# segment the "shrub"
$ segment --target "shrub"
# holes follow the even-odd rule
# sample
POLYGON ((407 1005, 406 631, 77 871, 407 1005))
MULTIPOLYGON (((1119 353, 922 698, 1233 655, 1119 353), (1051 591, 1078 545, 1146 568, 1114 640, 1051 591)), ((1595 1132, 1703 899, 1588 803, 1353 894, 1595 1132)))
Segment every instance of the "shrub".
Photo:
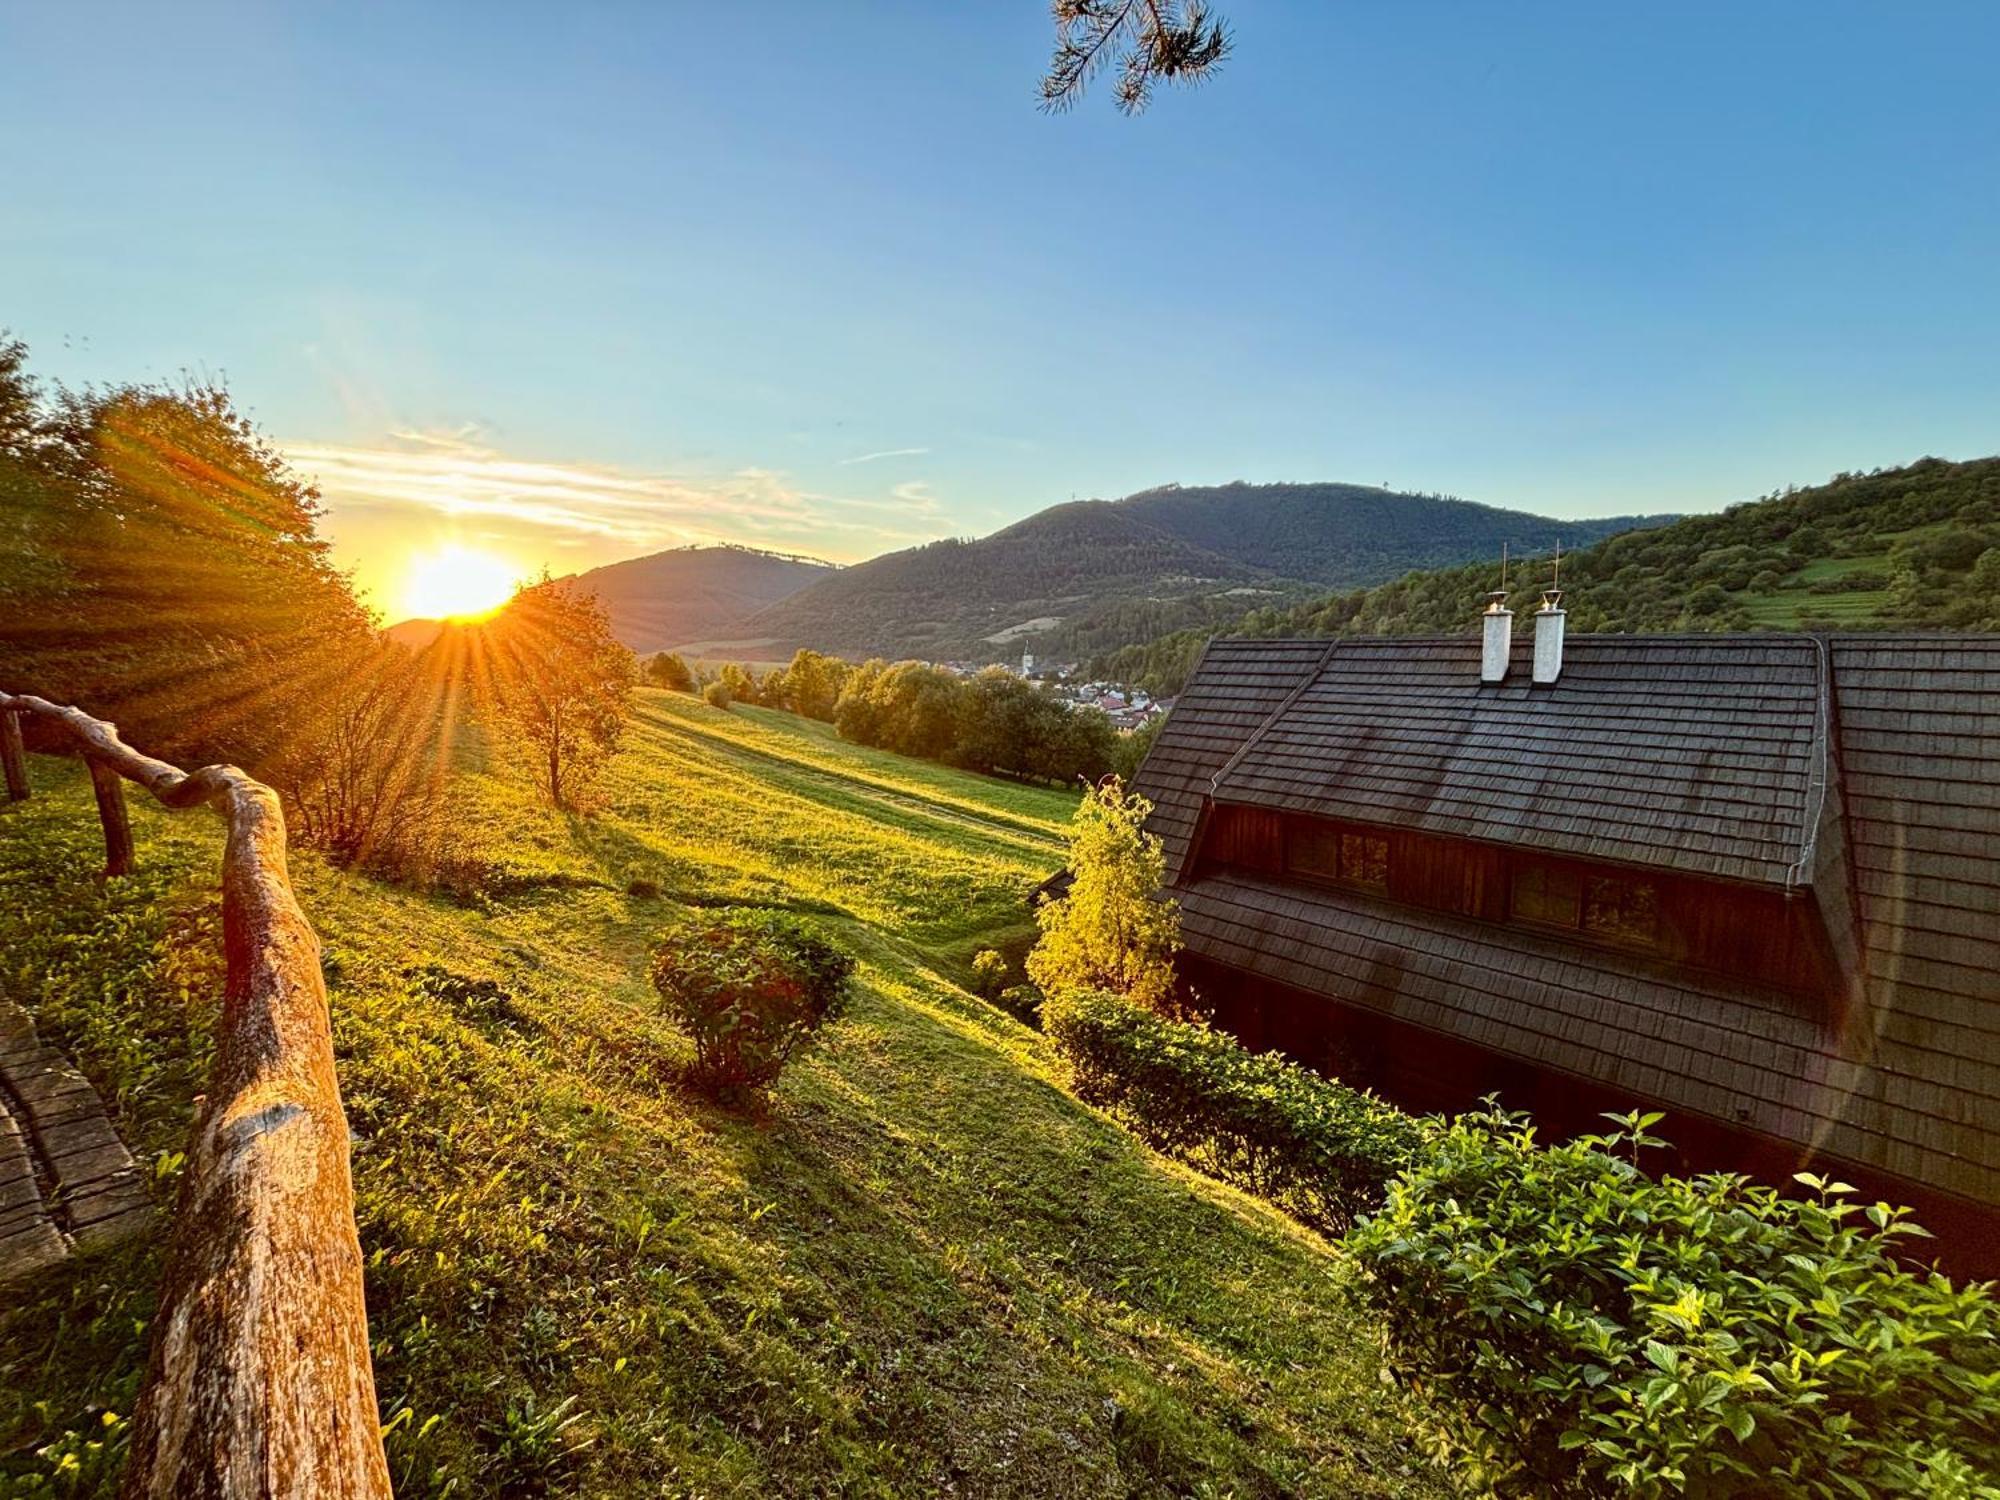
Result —
POLYGON ((668 933, 656 952, 650 976, 670 1018, 692 1038, 696 1049, 695 1082, 720 1095, 765 1088, 775 1081, 795 1050, 842 1008, 855 962, 828 942, 812 925, 787 913, 739 907, 693 915, 668 933))
POLYGON ((1266 1199, 1305 1223, 1329 1233, 1345 1230, 1357 1214, 1382 1203, 1386 1183, 1413 1161, 1424 1140, 1427 1125, 1366 1093, 1320 1076, 1275 1054, 1256 1053, 1202 1023, 1167 1020, 1104 992, 1073 991, 1052 997, 1042 1006, 1041 1020, 1081 1099, 1108 1111, 1152 1146, 1266 1199))
POLYGON ((1006 986, 1008 966, 1005 957, 996 950, 990 948, 979 951, 972 961, 972 988, 982 999, 994 1000, 1006 986))
POLYGON ((1444 1398, 1430 1440, 1477 1483, 1509 1496, 1993 1496, 2000 1458, 2000 1317, 1986 1287, 1962 1287, 1896 1263, 1902 1237, 1921 1233, 1898 1209, 1847 1202, 1852 1188, 1800 1175, 1816 1197, 1797 1201, 1733 1175, 1649 1179, 1633 1161, 1658 1115, 1622 1117, 1620 1131, 1542 1148, 1524 1117, 1493 1110, 1456 1119, 1391 1189, 1386 1207, 1348 1238, 1393 1366, 1421 1390, 1444 1398))
POLYGON ((719 680, 708 683, 702 690, 703 701, 710 706, 725 711, 730 709, 733 699, 728 685, 719 680))
POLYGON ((1143 829, 1152 805, 1142 797, 1128 796, 1115 778, 1087 790, 1068 831, 1068 864, 1074 878, 1064 895, 1043 902, 1036 913, 1041 935, 1026 964, 1029 977, 1046 995, 1073 988, 1108 989, 1157 1010, 1171 1005, 1175 991, 1174 955, 1180 947, 1178 908, 1161 895, 1165 860, 1160 840, 1143 829))

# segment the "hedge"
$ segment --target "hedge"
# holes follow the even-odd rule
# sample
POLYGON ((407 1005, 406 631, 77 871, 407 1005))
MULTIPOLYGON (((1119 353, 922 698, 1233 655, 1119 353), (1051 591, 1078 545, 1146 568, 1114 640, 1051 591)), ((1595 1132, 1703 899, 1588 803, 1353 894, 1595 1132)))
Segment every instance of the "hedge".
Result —
POLYGON ((1853 1188, 1801 1175, 1813 1197, 1798 1199, 1730 1174, 1649 1178, 1636 1163, 1657 1115, 1621 1117, 1619 1130, 1548 1147, 1538 1143, 1526 1118, 1490 1108, 1437 1130, 1422 1156, 1390 1189, 1386 1206, 1347 1238, 1392 1368, 1427 1397, 1432 1446, 1474 1484, 1507 1496, 2000 1497, 2000 1311, 1987 1288, 1908 1269, 1897 1257, 1916 1228, 1901 1209, 1852 1202, 1853 1188))
POLYGON ((1042 1022, 1079 1098, 1110 1113, 1150 1145, 1275 1204, 1308 1225, 1334 1235, 1346 1229, 1358 1214, 1382 1202, 1386 1182, 1414 1161, 1426 1134, 1427 1125, 1365 1092, 1331 1081, 1274 1054, 1254 1053, 1204 1024, 1168 1020, 1106 992, 1078 990, 1049 998, 1042 1007, 1042 1022))

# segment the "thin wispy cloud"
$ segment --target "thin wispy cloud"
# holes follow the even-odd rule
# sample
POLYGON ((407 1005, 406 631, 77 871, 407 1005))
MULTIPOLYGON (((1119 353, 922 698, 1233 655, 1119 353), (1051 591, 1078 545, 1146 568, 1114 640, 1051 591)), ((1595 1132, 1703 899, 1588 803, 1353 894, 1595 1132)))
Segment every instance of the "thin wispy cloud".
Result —
POLYGON ((338 555, 367 582, 388 574, 390 554, 409 548, 412 539, 446 534, 483 536, 531 568, 545 561, 562 572, 685 544, 740 543, 851 561, 939 536, 938 502, 922 484, 897 484, 885 494, 833 495, 802 487, 780 470, 752 466, 710 476, 643 473, 600 464, 546 461, 511 456, 494 447, 478 427, 396 432, 375 446, 293 441, 282 446, 294 468, 319 486, 338 555))
POLYGON ((844 459, 838 461, 841 466, 849 466, 863 464, 891 458, 928 455, 932 450, 927 447, 905 447, 871 452, 844 459))

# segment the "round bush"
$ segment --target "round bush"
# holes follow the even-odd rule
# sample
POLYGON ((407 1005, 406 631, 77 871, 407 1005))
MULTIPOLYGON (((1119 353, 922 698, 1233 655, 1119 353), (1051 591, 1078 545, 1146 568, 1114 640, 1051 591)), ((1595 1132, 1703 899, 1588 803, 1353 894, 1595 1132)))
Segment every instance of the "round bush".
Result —
POLYGON ((668 1016, 695 1044, 694 1080, 709 1091, 723 1096, 770 1087, 796 1050, 843 1008, 854 963, 810 924, 790 914, 760 909, 740 908, 697 913, 666 932, 656 952, 649 975, 668 1016))

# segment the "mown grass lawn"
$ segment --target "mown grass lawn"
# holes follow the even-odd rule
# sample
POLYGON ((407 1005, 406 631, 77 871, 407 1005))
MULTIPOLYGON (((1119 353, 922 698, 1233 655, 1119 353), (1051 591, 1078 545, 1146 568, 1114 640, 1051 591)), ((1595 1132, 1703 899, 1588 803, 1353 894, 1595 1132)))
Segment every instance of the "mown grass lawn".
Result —
MULTIPOLYGON (((817 724, 647 691, 602 816, 585 823, 552 814, 496 765, 469 776, 465 838, 507 852, 526 888, 482 911, 397 891, 297 855, 294 876, 323 940, 354 1155, 377 1373, 400 1495, 1419 1495, 1438 1487, 1403 1438, 1362 1318, 1342 1302, 1343 1265, 1329 1247, 1262 1206, 1156 1159, 1056 1088, 1039 1037, 959 988, 973 951, 1026 932, 1025 892, 1054 868, 1073 799, 843 745, 817 724), (684 904, 777 903, 816 914, 862 961, 857 1004, 753 1119, 688 1098, 674 1082, 685 1044, 656 1018, 643 972, 653 935, 684 904), (458 979, 496 980, 512 1003, 484 1002, 458 979)), ((128 1139, 171 1186, 219 983, 216 820, 133 804, 142 872, 103 888, 87 781, 73 764, 37 759, 35 799, 0 815, 0 991, 22 1000, 112 1099, 128 1139)), ((0 1485, 52 1471, 44 1445, 83 1455, 55 1494, 103 1488, 136 1387, 159 1250, 150 1242, 59 1268, 0 1300, 0 1485)))

